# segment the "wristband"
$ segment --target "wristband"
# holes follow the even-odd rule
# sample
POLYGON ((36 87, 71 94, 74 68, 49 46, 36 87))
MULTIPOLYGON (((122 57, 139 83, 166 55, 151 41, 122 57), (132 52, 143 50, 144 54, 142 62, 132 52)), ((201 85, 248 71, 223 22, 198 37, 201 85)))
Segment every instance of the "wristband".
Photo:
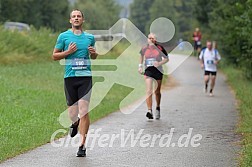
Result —
POLYGON ((144 65, 141 64, 139 64, 139 68, 140 68, 144 65))

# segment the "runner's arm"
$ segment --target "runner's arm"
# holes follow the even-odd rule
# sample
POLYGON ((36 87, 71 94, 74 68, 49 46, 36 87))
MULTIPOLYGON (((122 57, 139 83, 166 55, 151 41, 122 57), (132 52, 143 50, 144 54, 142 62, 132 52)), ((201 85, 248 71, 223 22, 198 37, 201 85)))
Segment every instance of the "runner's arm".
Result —
POLYGON ((220 60, 221 59, 218 59, 214 61, 215 66, 216 65, 219 64, 220 60))
POLYGON ((92 59, 96 59, 98 55, 96 52, 95 48, 91 46, 89 46, 88 49, 90 53, 90 58, 92 59))
POLYGON ((143 62, 144 56, 142 55, 140 56, 139 65, 142 64, 143 64, 143 62))
POLYGON ((164 56, 161 62, 159 62, 161 66, 162 65, 168 62, 169 60, 169 58, 168 57, 164 58, 164 56))
POLYGON ((218 65, 221 59, 221 57, 218 51, 217 52, 216 58, 214 63, 217 65, 217 63, 218 65))
POLYGON ((164 57, 163 56, 162 61, 158 62, 157 60, 154 64, 155 67, 161 66, 169 61, 169 58, 168 57, 164 57))
POLYGON ((203 69, 204 67, 204 62, 202 58, 200 61, 201 68, 203 69))
POLYGON ((204 61, 203 56, 203 52, 202 50, 199 56, 200 63, 202 70, 204 67, 204 61))
POLYGON ((53 55, 52 56, 53 60, 59 60, 63 59, 69 55, 69 51, 62 51, 56 48, 53 50, 53 55))
POLYGON ((59 49, 55 48, 54 48, 52 57, 54 61, 55 60, 59 60, 63 59, 69 55, 73 53, 77 50, 77 47, 75 43, 70 43, 68 49, 69 50, 63 51, 59 49))
POLYGON ((143 71, 142 67, 143 69, 143 62, 144 56, 142 55, 140 55, 139 65, 138 70, 138 71, 141 75, 143 71))
POLYGON ((91 41, 92 41, 88 48, 88 50, 90 54, 90 58, 92 59, 96 59, 98 55, 95 48, 95 39, 93 35, 91 41))
POLYGON ((162 61, 158 62, 157 63, 157 67, 162 65, 168 62, 169 61, 168 54, 164 48, 164 47, 160 45, 162 49, 163 50, 161 50, 163 55, 162 56, 162 61))

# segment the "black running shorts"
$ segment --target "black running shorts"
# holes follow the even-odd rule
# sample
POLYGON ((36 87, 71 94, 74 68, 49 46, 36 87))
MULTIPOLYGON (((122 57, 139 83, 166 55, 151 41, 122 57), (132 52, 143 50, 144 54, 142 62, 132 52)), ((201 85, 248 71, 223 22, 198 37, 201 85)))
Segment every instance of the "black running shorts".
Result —
POLYGON ((199 48, 201 48, 201 44, 197 44, 199 43, 196 41, 194 41, 194 49, 197 50, 199 48))
POLYGON ((207 71, 206 72, 205 70, 204 75, 210 75, 210 74, 214 76, 218 75, 217 74, 217 72, 207 71))
POLYGON ((79 99, 83 99, 87 101, 90 101, 92 84, 92 77, 69 77, 64 79, 64 87, 67 104, 69 106, 71 106, 76 103, 79 99))
POLYGON ((146 77, 150 77, 155 79, 156 80, 162 80, 163 76, 163 75, 156 67, 152 66, 148 67, 147 67, 144 74, 146 77))

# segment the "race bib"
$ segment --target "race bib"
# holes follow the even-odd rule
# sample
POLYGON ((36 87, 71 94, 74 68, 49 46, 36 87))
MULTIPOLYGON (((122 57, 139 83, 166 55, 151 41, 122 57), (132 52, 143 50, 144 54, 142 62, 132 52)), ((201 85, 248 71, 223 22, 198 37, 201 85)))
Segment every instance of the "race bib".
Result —
POLYGON ((201 41, 197 41, 197 45, 201 45, 201 41))
POLYGON ((207 60, 207 64, 214 64, 214 61, 212 60, 207 60))
POLYGON ((145 60, 145 63, 146 67, 154 66, 154 62, 157 60, 154 58, 149 58, 145 60))
POLYGON ((72 60, 72 70, 80 70, 87 69, 87 61, 83 58, 76 58, 72 60))

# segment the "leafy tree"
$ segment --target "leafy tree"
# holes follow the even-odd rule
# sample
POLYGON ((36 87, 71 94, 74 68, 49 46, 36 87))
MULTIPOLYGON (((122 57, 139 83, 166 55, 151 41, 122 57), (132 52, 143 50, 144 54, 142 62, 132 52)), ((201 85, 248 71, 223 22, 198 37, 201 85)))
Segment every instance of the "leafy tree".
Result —
MULTIPOLYGON (((174 24, 175 24, 177 37, 185 39, 188 39, 188 35, 189 33, 191 37, 191 32, 193 24, 192 23, 196 22, 193 20, 197 20, 193 17, 193 11, 195 0, 190 0, 186 1, 180 0, 149 0, 143 1, 139 0, 135 0, 131 5, 131 14, 130 18, 137 27, 143 32, 147 35, 149 32, 149 28, 152 21, 159 17, 166 17, 172 20, 174 24)), ((175 35, 174 41, 175 40, 177 40, 175 35)))
MULTIPOLYGON (((145 28, 147 33, 148 31, 149 33, 149 29, 152 22, 156 19, 160 17, 165 17, 171 20, 173 23, 176 29, 178 28, 177 23, 178 22, 177 18, 178 14, 175 7, 175 3, 174 0, 155 0, 150 9, 149 8, 150 14, 150 19, 148 23, 145 28)), ((177 31, 175 31, 175 38, 172 39, 172 41, 178 40, 176 39, 177 33, 177 31)))
POLYGON ((28 12, 26 9, 27 4, 31 1, 29 0, 10 0, 12 1, 6 0, 0 0, 0 7, 1 16, 0 18, 2 22, 9 20, 12 21, 24 21, 23 15, 28 12))
POLYGON ((51 28, 55 30, 60 30, 65 29, 66 24, 67 26, 69 12, 68 7, 68 0, 14 0, 0 0, 0 14, 1 12, 0 22, 11 21, 19 22, 23 22, 32 25, 37 28, 43 27, 47 27, 51 28))
POLYGON ((241 43, 240 50, 241 54, 240 55, 240 62, 241 66, 245 73, 245 76, 248 78, 252 79, 252 39, 251 35, 252 29, 252 10, 251 12, 252 4, 252 0, 248 0, 244 3, 241 2, 237 3, 236 4, 236 8, 241 10, 242 12, 240 16, 236 16, 235 19, 237 22, 237 34, 239 39, 240 37, 240 45, 241 43))
MULTIPOLYGON (((41 22, 43 26, 49 27, 55 30, 65 29, 65 28, 69 22, 69 13, 68 4, 69 6, 68 0, 35 0, 34 3, 34 7, 35 5, 39 5, 41 6, 40 11, 40 16, 41 22)), ((39 26, 38 24, 37 28, 39 26)))
POLYGON ((101 1, 99 0, 80 0, 76 3, 75 7, 82 11, 84 11, 83 12, 85 16, 85 28, 90 29, 102 29, 106 30, 110 28, 119 18, 119 14, 121 9, 119 5, 114 2, 116 1, 112 0, 101 1))
POLYGON ((192 39, 192 28, 193 30, 195 26, 196 28, 196 20, 193 15, 193 9, 195 5, 195 4, 194 0, 185 1, 181 0, 182 1, 177 0, 175 4, 175 6, 177 13, 178 13, 176 18, 177 22, 178 35, 179 37, 189 41, 192 39), (179 2, 181 3, 178 3, 179 2))
POLYGON ((149 10, 154 2, 153 0, 134 0, 134 2, 130 5, 130 9, 131 13, 130 19, 139 29, 141 31, 145 34, 146 34, 146 36, 149 31, 148 29, 146 32, 146 25, 149 24, 150 17, 150 12, 149 10))

